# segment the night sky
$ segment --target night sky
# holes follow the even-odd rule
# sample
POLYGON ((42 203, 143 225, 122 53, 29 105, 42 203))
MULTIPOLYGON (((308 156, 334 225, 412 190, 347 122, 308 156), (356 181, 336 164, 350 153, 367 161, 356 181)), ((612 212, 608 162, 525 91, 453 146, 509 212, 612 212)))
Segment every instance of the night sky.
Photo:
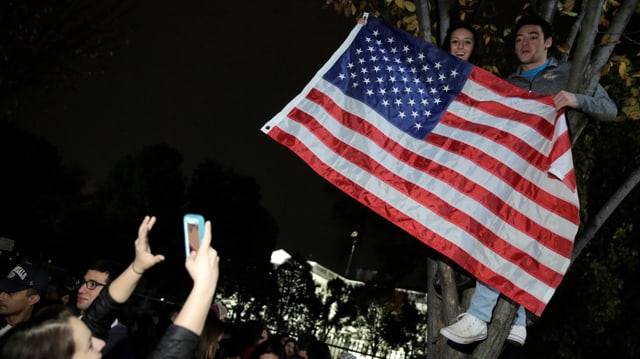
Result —
POLYGON ((259 128, 280 110, 297 94, 338 47, 355 24, 355 20, 341 17, 332 11, 322 9, 323 1, 293 0, 247 2, 187 0, 179 3, 166 1, 144 2, 126 16, 128 47, 117 49, 114 57, 102 62, 105 72, 64 92, 37 94, 37 101, 17 118, 18 125, 56 145, 66 163, 79 165, 89 172, 90 188, 102 182, 109 168, 123 156, 151 144, 166 143, 183 153, 185 174, 189 175, 197 162, 208 158, 231 168, 237 173, 255 178, 261 187, 262 204, 275 218, 280 229, 279 246, 291 251, 299 250, 316 260, 342 270, 347 260, 349 245, 337 245, 337 241, 349 240, 348 233, 338 233, 331 218, 333 209, 325 199, 328 183, 309 168, 291 152, 262 133, 259 128))

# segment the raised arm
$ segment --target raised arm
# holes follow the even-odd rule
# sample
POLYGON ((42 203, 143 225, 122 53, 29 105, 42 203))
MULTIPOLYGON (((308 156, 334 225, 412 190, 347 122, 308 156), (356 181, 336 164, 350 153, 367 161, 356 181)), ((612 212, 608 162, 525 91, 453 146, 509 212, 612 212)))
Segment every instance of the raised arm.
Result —
POLYGON ((148 238, 149 233, 156 221, 156 217, 152 216, 145 216, 138 230, 138 236, 135 242, 135 258, 131 264, 109 285, 109 293, 114 300, 119 303, 126 302, 136 287, 143 273, 147 270, 166 258, 162 255, 155 255, 151 253, 148 238))
POLYGON ((185 328, 199 335, 202 333, 207 315, 210 309, 219 276, 219 258, 216 250, 211 247, 211 224, 209 220, 205 224, 205 231, 201 245, 197 252, 192 252, 185 264, 186 268, 194 282, 192 289, 183 306, 175 320, 174 325, 185 328))

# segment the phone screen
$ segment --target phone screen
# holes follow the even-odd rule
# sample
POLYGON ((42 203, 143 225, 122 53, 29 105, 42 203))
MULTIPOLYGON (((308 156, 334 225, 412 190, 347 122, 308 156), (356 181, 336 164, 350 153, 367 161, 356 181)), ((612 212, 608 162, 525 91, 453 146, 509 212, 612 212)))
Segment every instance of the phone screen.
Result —
POLYGON ((186 214, 183 219, 184 225, 184 234, 185 254, 187 259, 193 250, 198 250, 204 234, 204 219, 201 215, 193 214, 186 214))
POLYGON ((191 251, 199 249, 200 239, 199 231, 199 227, 197 223, 195 224, 191 224, 191 223, 186 226, 188 226, 188 230, 189 246, 191 251))

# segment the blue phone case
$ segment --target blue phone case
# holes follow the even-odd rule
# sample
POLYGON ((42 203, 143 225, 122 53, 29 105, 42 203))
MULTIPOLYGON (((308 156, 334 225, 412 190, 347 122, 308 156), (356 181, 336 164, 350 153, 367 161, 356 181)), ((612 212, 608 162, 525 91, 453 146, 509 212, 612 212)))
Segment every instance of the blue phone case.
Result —
POLYGON ((185 214, 183 218, 183 228, 184 236, 185 254, 187 259, 191 253, 189 242, 189 224, 196 224, 198 227, 199 242, 202 242, 204 234, 204 230, 205 222, 203 216, 198 214, 185 214))

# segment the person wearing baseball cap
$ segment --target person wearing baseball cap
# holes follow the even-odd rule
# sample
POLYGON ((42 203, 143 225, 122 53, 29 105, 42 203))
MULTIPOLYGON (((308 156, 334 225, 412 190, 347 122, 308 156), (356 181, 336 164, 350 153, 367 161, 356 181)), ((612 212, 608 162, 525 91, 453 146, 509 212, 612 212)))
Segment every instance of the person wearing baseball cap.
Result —
POLYGON ((0 315, 4 317, 4 321, 0 320, 0 336, 4 335, 7 331, 17 324, 26 321, 30 319, 35 306, 43 297, 47 291, 49 282, 49 275, 45 270, 27 261, 23 262, 15 266, 8 274, 6 278, 0 280, 0 315))

